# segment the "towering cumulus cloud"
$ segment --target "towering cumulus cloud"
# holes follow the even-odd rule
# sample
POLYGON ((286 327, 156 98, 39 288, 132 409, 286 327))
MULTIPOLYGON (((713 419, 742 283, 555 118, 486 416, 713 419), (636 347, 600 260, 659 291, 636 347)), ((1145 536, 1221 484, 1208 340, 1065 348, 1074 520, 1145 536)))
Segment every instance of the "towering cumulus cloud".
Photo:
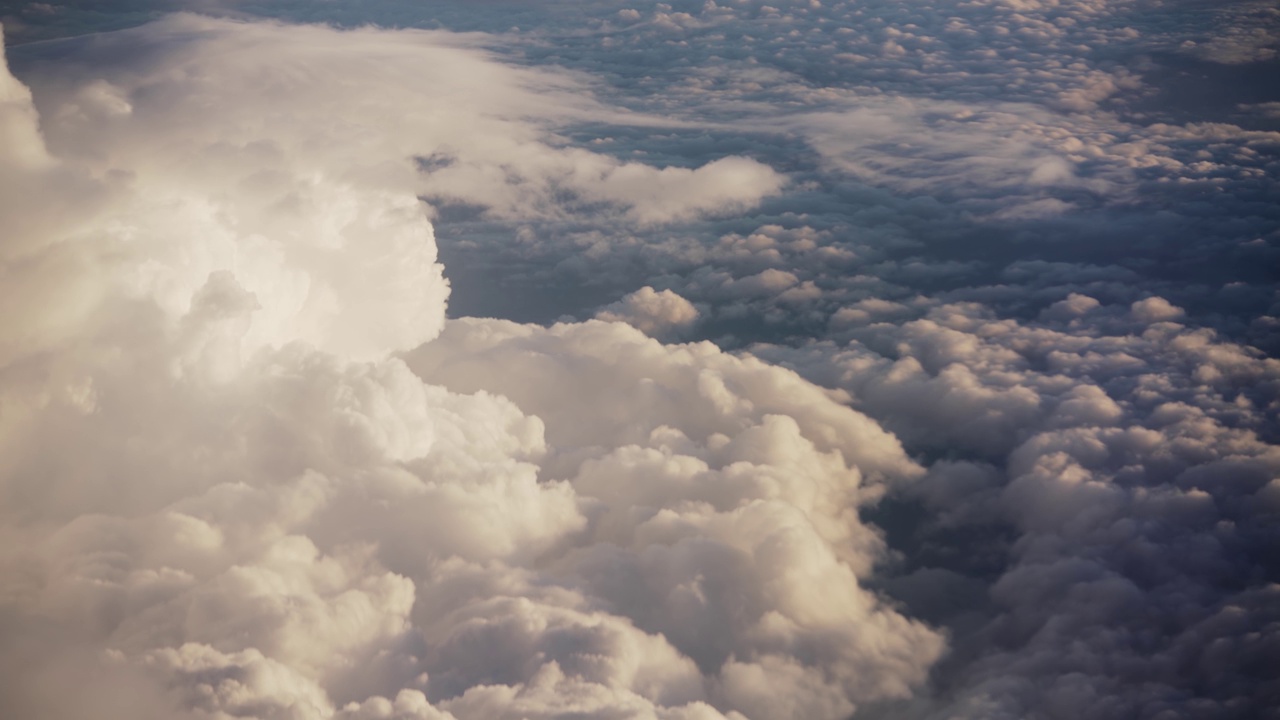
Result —
MULTIPOLYGON (((534 212, 569 192, 642 223, 748 206, 782 186, 770 168, 742 157, 691 169, 658 168, 561 147, 538 122, 564 113, 607 113, 571 96, 577 80, 498 64, 463 39, 423 33, 249 24, 180 16, 127 32, 53 47, 36 94, 0 70, 0 209, 5 221, 0 264, 0 716, 18 718, 499 719, 566 717, 778 720, 845 717, 865 702, 909 696, 944 650, 942 635, 885 604, 864 582, 885 552, 881 536, 859 521, 858 508, 925 474, 887 431, 790 371, 701 344, 664 346, 625 324, 593 321, 546 328, 483 320, 444 321, 448 290, 421 195, 463 197, 490 182, 496 207, 534 212)), ((697 315, 679 296, 649 291, 617 312, 678 325, 697 315)))

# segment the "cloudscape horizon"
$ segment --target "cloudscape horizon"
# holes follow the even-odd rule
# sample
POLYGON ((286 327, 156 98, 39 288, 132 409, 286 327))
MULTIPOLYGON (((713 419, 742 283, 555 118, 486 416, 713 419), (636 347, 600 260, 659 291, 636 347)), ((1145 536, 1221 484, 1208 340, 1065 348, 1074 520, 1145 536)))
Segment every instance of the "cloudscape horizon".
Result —
POLYGON ((1265 1, 1007 0, 736 2, 264 2, 135 1, 0 4, 0 657, 0 717, 43 719, 477 720, 538 718, 692 720, 1280 718, 1280 95, 1280 13, 1265 1))

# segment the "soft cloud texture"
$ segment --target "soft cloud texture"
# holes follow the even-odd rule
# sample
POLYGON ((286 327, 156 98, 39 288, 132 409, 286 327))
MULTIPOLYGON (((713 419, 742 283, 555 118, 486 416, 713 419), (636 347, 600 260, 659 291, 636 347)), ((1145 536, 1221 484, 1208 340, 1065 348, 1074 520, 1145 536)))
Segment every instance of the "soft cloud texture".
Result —
POLYGON ((652 287, 646 286, 626 296, 618 302, 608 306, 597 312, 596 317, 601 320, 626 322, 651 336, 658 337, 671 333, 679 334, 687 331, 698 320, 699 312, 697 308, 679 295, 669 290, 655 291, 652 287))
MULTIPOLYGON (((454 28, 468 33, 328 29, 179 17, 124 33, 12 50, 17 82, 4 77, 4 337, 0 339, 4 561, 4 698, 28 716, 413 718, 532 717, 1258 718, 1277 708, 1275 633, 1279 268, 1273 8, 1259 2, 1101 1, 674 3, 268 3, 253 12, 340 23, 454 28)), ((74 5, 20 10, 22 39, 86 21, 127 24, 161 9, 142 0, 108 19, 74 5)))
POLYGON ((874 322, 849 331, 844 347, 756 348, 762 356, 793 364, 805 374, 848 391, 853 405, 897 431, 909 446, 946 456, 906 495, 938 516, 936 524, 921 524, 911 573, 894 585, 911 607, 931 608, 929 596, 991 573, 990 553, 1005 556, 987 592, 991 606, 968 601, 969 610, 987 615, 978 626, 962 605, 931 609, 987 651, 981 660, 946 672, 941 703, 919 713, 928 717, 1027 717, 1048 708, 1116 717, 1190 713, 1194 717, 1263 717, 1278 688, 1262 668, 1274 662, 1276 648, 1264 597, 1273 595, 1275 508, 1269 491, 1280 466, 1280 448, 1268 440, 1280 395, 1280 362, 1175 321, 1183 312, 1158 296, 1117 309, 1076 294, 1046 310, 1047 323, 1000 320, 977 305, 944 305, 900 326, 874 322), (1238 639, 1238 626, 1256 630, 1252 640, 1238 639), (1213 649, 1241 645, 1238 656, 1213 649), (969 545, 968 556, 956 552, 956 541, 969 545), (955 537, 985 527, 993 533, 955 537))
MULTIPOLYGON (((40 187, 5 212, 25 222, 4 243, 5 307, 25 309, 4 325, 0 362, 3 618, 3 714, 46 717, 215 718, 425 718, 566 717, 741 718, 842 717, 866 701, 909 695, 943 651, 944 639, 862 585, 886 549, 857 509, 924 473, 889 433, 790 371, 723 353, 709 343, 666 347, 624 324, 597 321, 546 328, 483 320, 444 322, 447 291, 413 160, 448 144, 463 167, 487 168, 481 134, 494 132, 560 167, 584 157, 543 145, 538 124, 509 115, 553 114, 537 92, 567 81, 497 64, 478 51, 429 34, 240 23, 181 16, 69 50, 72 59, 134 46, 123 63, 66 63, 36 97, 4 73, 5 188, 40 187)), ((633 164, 616 166, 659 189, 650 197, 612 196, 644 221, 754 197, 715 187, 724 172, 751 187, 768 170, 730 160, 684 175, 633 164), (670 178, 713 185, 699 200, 662 190, 670 178)), ((651 291, 633 297, 630 313, 679 327, 697 315, 684 300, 651 291)), ((510 197, 537 198, 516 180, 510 197)))

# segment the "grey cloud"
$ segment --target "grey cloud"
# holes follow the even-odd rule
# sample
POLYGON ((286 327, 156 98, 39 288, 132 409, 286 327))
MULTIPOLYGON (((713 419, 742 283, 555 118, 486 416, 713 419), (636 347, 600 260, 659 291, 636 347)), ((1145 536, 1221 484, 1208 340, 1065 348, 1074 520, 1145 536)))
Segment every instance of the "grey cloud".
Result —
MULTIPOLYGON (((909 493, 940 514, 936 525, 919 527, 923 543, 954 541, 954 528, 1013 525, 1017 540, 993 548, 1008 555, 1008 565, 989 589, 994 611, 975 598, 941 610, 922 599, 921 583, 946 588, 954 572, 978 582, 983 577, 939 551, 916 550, 916 563, 931 557, 942 566, 919 566, 896 587, 907 602, 922 602, 925 612, 955 618, 959 654, 977 653, 977 659, 941 672, 943 695, 928 716, 984 717, 1084 711, 1118 717, 1170 711, 1209 717, 1245 717, 1265 712, 1275 688, 1258 670, 1271 643, 1261 639, 1239 658, 1216 654, 1200 629, 1204 623, 1223 628, 1223 643, 1237 642, 1216 618, 1236 612, 1241 624, 1261 629, 1268 621, 1252 599, 1272 586, 1274 538, 1263 529, 1275 511, 1263 502, 1280 457, 1270 437, 1277 367, 1273 359, 1175 323, 1181 312, 1159 297, 1114 309, 1076 294, 1045 319, 1066 324, 1053 329, 984 316, 962 306, 940 307, 900 328, 880 323, 849 331, 858 339, 841 348, 817 346, 803 351, 761 347, 754 352, 789 363, 821 382, 849 390, 852 404, 901 434, 908 447, 996 463, 997 473, 970 465, 941 464, 909 493), (988 619, 975 630, 973 613, 988 619)), ((979 537, 968 538, 976 552, 990 542, 979 537)))

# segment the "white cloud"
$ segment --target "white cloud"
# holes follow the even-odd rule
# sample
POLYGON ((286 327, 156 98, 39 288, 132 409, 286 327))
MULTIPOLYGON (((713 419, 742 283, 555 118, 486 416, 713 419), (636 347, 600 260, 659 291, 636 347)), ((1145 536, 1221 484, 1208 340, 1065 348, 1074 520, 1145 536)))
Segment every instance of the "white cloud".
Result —
POLYGON ((668 333, 681 333, 687 331, 698 319, 700 313, 694 305, 670 290, 655 291, 652 287, 646 286, 626 296, 618 302, 605 307, 595 314, 598 320, 625 322, 653 337, 662 337, 668 333))
POLYGON ((708 213, 719 214, 744 210, 755 205, 763 198, 778 193, 785 183, 784 178, 766 165, 747 158, 730 157, 715 161, 694 170, 672 167, 660 169, 637 163, 630 163, 610 168, 598 179, 582 179, 579 190, 586 198, 606 200, 631 206, 630 214, 641 222, 651 223, 685 219, 708 213))
POLYGON ((1163 298, 1159 297, 1152 297, 1132 303, 1130 312, 1134 319, 1147 323, 1154 323, 1181 319, 1185 314, 1183 310, 1173 305, 1163 298))
POLYGON ((990 717, 1250 714, 1274 695, 1274 563, 1276 361, 1241 340, 1274 342, 1275 134, 1265 118, 1266 7, 1242 2, 1195 14, 1174 2, 1153 16, 1132 3, 1077 0, 912 3, 835 1, 685 5, 622 13, 612 4, 442 7, 256 4, 264 12, 486 28, 499 36, 333 30, 181 19, 80 45, 32 46, 14 57, 43 115, 5 75, 0 314, 1 617, 14 632, 0 643, 0 703, 22 716, 330 715, 349 718, 628 717, 990 717), (493 320, 444 320, 444 295, 421 195, 458 283, 497 315, 618 319, 657 337, 708 337, 780 362, 827 386, 709 344, 663 346, 616 322, 533 327, 493 320))
MULTIPOLYGON (((890 433, 791 372, 700 344, 667 347, 620 323, 591 322, 543 328, 491 320, 444 321, 447 290, 411 158, 450 142, 459 163, 485 168, 483 134, 496 132, 553 164, 581 157, 549 146, 535 123, 506 118, 512 112, 553 114, 538 91, 559 87, 557 77, 509 68, 446 35, 229 22, 183 15, 94 42, 147 51, 38 82, 46 151, 26 89, 4 74, 3 128, 28 146, 1 156, 5 183, 42 188, 11 215, 31 218, 0 252, 6 305, 27 311, 0 331, 1 616, 24 632, 0 641, 2 713, 78 718, 88 703, 100 717, 425 718, 564 717, 732 718, 835 714, 918 687, 945 646, 942 635, 900 613, 862 585, 886 549, 857 509, 923 474, 890 433), (754 677, 784 677, 761 708, 754 677)), ((760 164, 731 160, 686 173, 618 164, 615 171, 683 189, 634 200, 624 183, 606 190, 643 219, 734 205, 774 182, 760 164)), ((675 327, 697 316, 680 296, 648 290, 621 309, 675 327)))

